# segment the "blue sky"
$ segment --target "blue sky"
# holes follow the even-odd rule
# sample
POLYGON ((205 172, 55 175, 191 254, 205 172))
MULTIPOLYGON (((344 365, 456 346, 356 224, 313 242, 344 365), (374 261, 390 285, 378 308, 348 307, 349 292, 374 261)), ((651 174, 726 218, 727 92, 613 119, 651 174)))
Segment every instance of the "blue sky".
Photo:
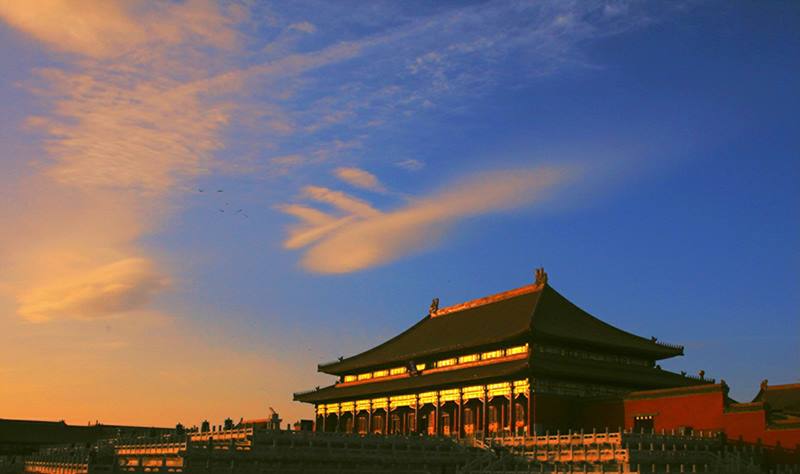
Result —
POLYGON ((191 3, 52 3, 0 6, 0 68, 2 217, 6 224, 0 238, 0 374, 20 381, 0 398, 4 417, 167 423, 262 415, 271 404, 289 419, 309 416, 309 408, 290 402, 291 392, 330 382, 314 372, 316 363, 367 349, 418 321, 435 295, 446 305, 529 283, 535 267, 545 266, 553 286, 583 308, 618 327, 686 346, 686 356, 664 365, 727 380, 736 399, 749 401, 764 377, 772 383, 798 382, 800 239, 800 133, 795 115, 800 103, 800 8, 792 2, 610 2, 386 3, 302 2, 287 4, 191 3))

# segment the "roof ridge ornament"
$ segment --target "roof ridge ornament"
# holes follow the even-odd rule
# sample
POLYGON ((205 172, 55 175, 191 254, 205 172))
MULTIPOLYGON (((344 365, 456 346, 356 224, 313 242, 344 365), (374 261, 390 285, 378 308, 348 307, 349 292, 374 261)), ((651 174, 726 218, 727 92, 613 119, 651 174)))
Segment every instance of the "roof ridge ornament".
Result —
POLYGON ((433 316, 434 315, 438 312, 439 308, 439 299, 440 298, 437 297, 433 298, 429 308, 429 315, 433 316))
POLYGON ((544 286, 547 285, 548 281, 548 276, 544 269, 544 267, 540 267, 535 269, 535 284, 544 286))

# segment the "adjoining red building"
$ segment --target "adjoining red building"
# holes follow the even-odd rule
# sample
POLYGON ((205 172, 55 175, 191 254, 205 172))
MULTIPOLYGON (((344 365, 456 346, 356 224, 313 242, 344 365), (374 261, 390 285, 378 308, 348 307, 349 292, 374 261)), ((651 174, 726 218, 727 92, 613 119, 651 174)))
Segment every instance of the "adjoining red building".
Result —
POLYGON ((403 333, 358 355, 317 366, 319 371, 339 377, 334 385, 293 395, 295 400, 316 405, 316 430, 358 433, 414 433, 462 437, 467 436, 530 435, 574 429, 704 430, 725 433, 729 439, 795 448, 800 440, 800 385, 768 387, 765 383, 753 403, 738 403, 728 398, 726 384, 661 369, 656 362, 683 354, 683 347, 637 336, 607 324, 577 307, 549 285, 544 270, 538 270, 535 284, 440 309, 435 299, 428 315, 403 333))
POLYGON ((793 448, 800 446, 800 384, 769 386, 764 382, 759 393, 751 403, 738 403, 727 396, 728 388, 724 383, 662 390, 632 392, 622 399, 626 429, 643 427, 658 430, 674 430, 689 429, 722 432, 731 440, 739 440, 746 443, 793 448))

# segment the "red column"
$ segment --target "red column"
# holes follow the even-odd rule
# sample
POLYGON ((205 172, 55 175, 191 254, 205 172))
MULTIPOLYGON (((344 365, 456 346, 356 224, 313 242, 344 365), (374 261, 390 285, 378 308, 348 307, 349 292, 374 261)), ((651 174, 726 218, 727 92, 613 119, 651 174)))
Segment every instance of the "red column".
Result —
POLYGON ((457 406, 456 427, 455 426, 456 432, 456 436, 459 440, 461 438, 461 434, 463 422, 463 401, 461 393, 459 391, 459 397, 457 402, 457 406))
POLYGON ((501 411, 500 409, 500 414, 498 426, 501 436, 504 430, 506 421, 505 404, 500 403, 502 404, 500 404, 501 411))
POLYGON ((509 407, 509 420, 510 430, 513 436, 515 434, 516 412, 515 407, 516 403, 515 400, 515 396, 513 390, 513 385, 511 395, 509 407))
POLYGON ((527 392, 527 408, 526 415, 527 421, 526 432, 528 436, 533 435, 532 419, 531 415, 532 397, 532 392, 530 386, 530 379, 529 382, 529 386, 527 392))
POLYGON ((435 435, 439 436, 441 434, 440 431, 440 402, 438 394, 438 392, 435 399, 435 412, 434 429, 435 435))
POLYGON ((487 413, 487 404, 488 400, 485 385, 483 389, 483 394, 481 400, 481 424, 482 438, 485 439, 488 428, 487 419, 486 417, 487 413))
POLYGON ((416 394, 415 396, 414 417, 414 422, 413 429, 414 433, 419 433, 419 398, 416 394))

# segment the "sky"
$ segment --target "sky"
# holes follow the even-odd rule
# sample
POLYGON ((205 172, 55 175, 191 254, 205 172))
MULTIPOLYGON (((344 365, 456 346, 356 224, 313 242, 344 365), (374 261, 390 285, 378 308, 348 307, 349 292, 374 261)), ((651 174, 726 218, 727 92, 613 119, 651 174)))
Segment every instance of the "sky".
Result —
POLYGON ((552 286, 591 314, 634 333, 685 346, 685 355, 661 365, 726 380, 735 400, 750 401, 763 378, 772 384, 800 382, 800 87, 800 3, 791 2, 684 1, 333 2, 0 0, 0 417, 164 426, 266 416, 273 406, 287 422, 312 416, 312 408, 291 401, 291 393, 332 383, 315 365, 370 348, 420 320, 434 296, 445 306, 531 283, 536 267, 545 266, 552 286))

